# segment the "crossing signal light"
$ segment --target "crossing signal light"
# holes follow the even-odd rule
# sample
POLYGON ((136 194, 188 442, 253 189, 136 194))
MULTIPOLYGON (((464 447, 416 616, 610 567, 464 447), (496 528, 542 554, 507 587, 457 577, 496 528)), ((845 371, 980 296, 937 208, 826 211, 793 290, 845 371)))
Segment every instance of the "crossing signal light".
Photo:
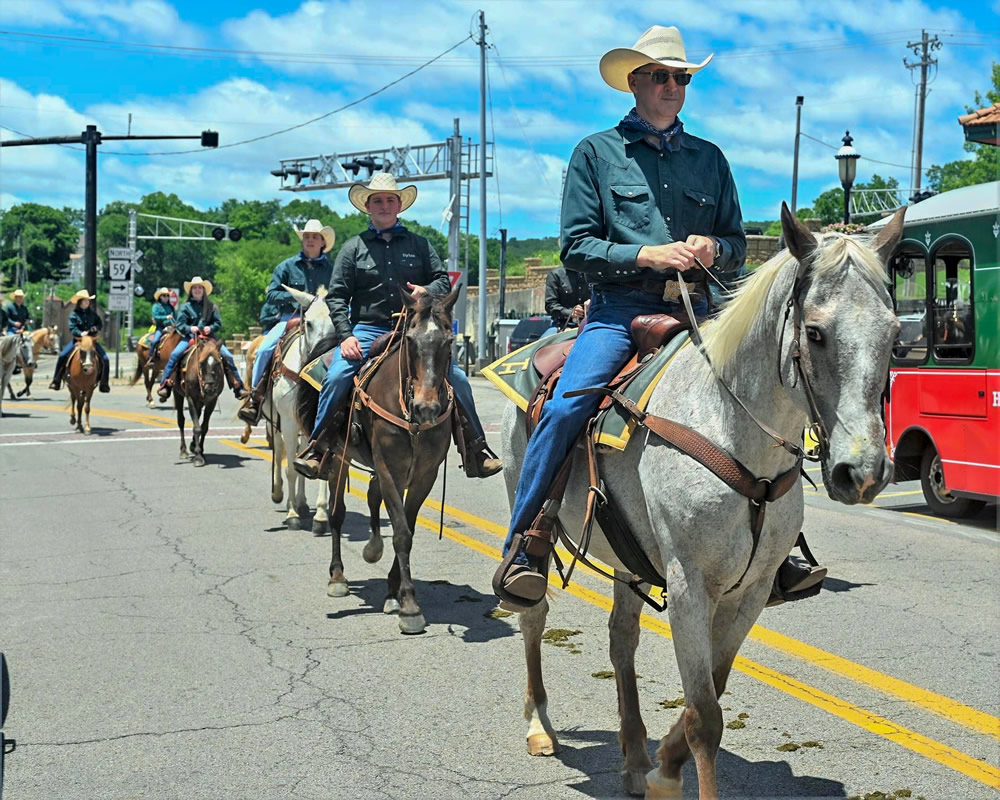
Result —
POLYGON ((231 228, 228 233, 228 237, 232 242, 236 242, 240 241, 242 237, 242 233, 240 229, 236 228, 231 228))
POLYGON ((217 148, 219 144, 219 137, 217 132, 209 130, 206 130, 201 133, 201 147, 217 148))
POLYGON ((215 227, 212 231, 211 236, 217 241, 222 241, 226 235, 225 230, 221 227, 215 227))
POLYGON ((240 241, 242 237, 242 233, 240 229, 217 226, 212 230, 211 235, 213 239, 220 242, 227 238, 232 242, 236 242, 240 241))

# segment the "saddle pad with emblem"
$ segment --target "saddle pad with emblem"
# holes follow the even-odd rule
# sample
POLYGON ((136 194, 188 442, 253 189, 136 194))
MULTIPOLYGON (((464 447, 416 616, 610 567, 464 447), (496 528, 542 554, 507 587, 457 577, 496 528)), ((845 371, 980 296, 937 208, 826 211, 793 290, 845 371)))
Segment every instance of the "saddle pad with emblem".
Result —
POLYGON ((154 331, 148 331, 139 338, 138 343, 148 348, 150 344, 154 331))
MULTIPOLYGON (((527 409, 529 399, 542 376, 533 366, 533 354, 543 345, 574 339, 578 333, 575 328, 538 340, 502 357, 482 370, 482 374, 496 386, 523 411, 527 409)), ((689 332, 683 331, 650 357, 650 363, 625 389, 624 394, 644 411, 653 390, 666 371, 671 360, 689 340, 689 332)), ((614 405, 599 412, 596 433, 597 444, 620 450, 624 450, 635 424, 627 420, 626 415, 614 405)))
POLYGON ((327 373, 339 346, 338 345, 312 361, 300 370, 299 375, 300 378, 318 391, 321 390, 324 377, 327 373))

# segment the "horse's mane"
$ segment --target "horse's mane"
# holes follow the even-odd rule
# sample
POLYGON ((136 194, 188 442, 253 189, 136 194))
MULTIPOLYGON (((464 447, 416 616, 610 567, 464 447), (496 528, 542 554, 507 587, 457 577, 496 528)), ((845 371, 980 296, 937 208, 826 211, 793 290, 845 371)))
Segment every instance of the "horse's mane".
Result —
MULTIPOLYGON (((711 325, 707 326, 704 335, 706 349, 711 360, 720 368, 730 360, 757 320, 766 304, 769 293, 776 280, 789 264, 797 264, 796 260, 786 248, 777 254, 756 270, 737 290, 736 295, 711 325)), ((888 280, 885 268, 875 252, 868 247, 869 239, 831 232, 818 237, 819 247, 808 269, 809 277, 829 278, 847 270, 849 265, 853 265, 864 279, 875 285, 882 285, 888 280)))

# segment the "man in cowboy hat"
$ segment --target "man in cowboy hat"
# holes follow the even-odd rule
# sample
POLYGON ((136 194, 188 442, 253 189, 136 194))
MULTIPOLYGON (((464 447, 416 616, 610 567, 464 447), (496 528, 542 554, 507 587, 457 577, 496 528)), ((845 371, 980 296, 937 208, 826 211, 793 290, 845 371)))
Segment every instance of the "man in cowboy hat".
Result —
POLYGON ((152 308, 152 316, 155 329, 153 336, 150 341, 148 349, 147 366, 152 364, 156 356, 156 352, 165 328, 175 322, 173 305, 170 301, 170 289, 166 287, 160 287, 154 293, 154 300, 152 308))
POLYGON ((253 385, 250 395, 236 415, 251 426, 259 421, 267 384, 266 375, 275 350, 289 320, 299 310, 295 299, 283 286, 315 294, 321 286, 329 287, 333 265, 328 257, 334 246, 336 237, 334 229, 315 219, 309 219, 301 231, 293 224, 293 229, 303 244, 300 252, 278 264, 274 270, 260 314, 260 321, 267 334, 256 352, 253 371, 253 385))
POLYGON ((6 332, 14 334, 27 331, 30 323, 30 318, 29 309, 24 305, 25 298, 25 294, 23 290, 17 289, 10 296, 12 301, 5 309, 7 319, 4 325, 6 332))
POLYGON ((103 326, 101 318, 92 305, 95 296, 88 294, 86 290, 80 290, 69 300, 77 305, 69 318, 69 326, 72 338, 59 355, 50 388, 55 391, 59 390, 67 361, 78 341, 85 335, 95 337, 95 346, 102 363, 100 376, 99 391, 103 393, 109 392, 110 363, 107 354, 96 338, 103 326))
POLYGON ((565 394, 580 388, 606 385, 632 353, 629 325, 637 315, 660 313, 683 314, 678 281, 688 282, 696 316, 709 311, 707 279, 700 262, 718 278, 736 274, 745 259, 746 244, 736 189, 729 165, 718 146, 685 131, 678 115, 693 77, 711 61, 711 55, 698 64, 687 59, 681 34, 675 27, 653 26, 642 35, 634 47, 613 49, 601 58, 600 73, 610 87, 634 96, 634 107, 616 127, 584 138, 571 155, 565 183, 561 225, 562 261, 568 268, 583 271, 593 285, 588 320, 567 360, 553 400, 548 403, 528 443, 514 501, 503 561, 494 576, 494 590, 509 604, 522 607, 536 604, 545 596, 547 559, 531 559, 521 547, 512 551, 514 536, 531 530, 557 472, 583 426, 601 400, 596 394, 567 398, 565 394))
MULTIPOLYGON (((162 381, 158 393, 160 400, 165 401, 168 397, 173 384, 172 373, 191 343, 192 339, 198 335, 214 338, 221 327, 221 317, 217 308, 207 297, 214 291, 211 281, 196 276, 184 283, 184 290, 189 298, 178 311, 176 328, 183 338, 173 351, 165 367, 162 381)), ((219 350, 222 357, 227 378, 236 398, 241 400, 246 394, 232 355, 228 349, 220 341, 219 350)))
MULTIPOLYGON (((349 199, 354 206, 370 216, 369 229, 345 243, 336 260, 327 302, 335 328, 343 339, 324 380, 308 451, 294 461, 295 468, 306 477, 314 478, 319 475, 324 452, 320 437, 326 429, 336 430, 353 385, 353 378, 360 369, 375 339, 392 329, 392 315, 402 310, 403 300, 397 286, 404 284, 414 295, 447 293, 450 289, 450 279, 437 254, 427 239, 411 232, 399 222, 399 215, 413 204, 418 190, 412 185, 400 189, 391 173, 375 173, 368 187, 358 183, 349 190, 349 199)), ((465 469, 468 477, 487 477, 500 471, 502 464, 487 447, 483 429, 476 413, 471 387, 465 374, 452 362, 448 377, 460 410, 466 444, 465 469)))

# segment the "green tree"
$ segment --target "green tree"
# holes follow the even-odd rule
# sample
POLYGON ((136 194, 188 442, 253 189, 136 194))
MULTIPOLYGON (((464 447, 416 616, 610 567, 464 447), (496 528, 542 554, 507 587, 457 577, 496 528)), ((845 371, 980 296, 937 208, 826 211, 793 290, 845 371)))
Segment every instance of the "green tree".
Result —
MULTIPOLYGON (((844 193, 842 188, 836 187, 823 193, 813 201, 813 216, 822 220, 823 224, 826 225, 843 220, 844 204, 844 193)), ((855 183, 852 190, 877 189, 899 189, 898 179, 892 178, 884 179, 877 174, 873 174, 871 179, 867 182, 861 182, 855 183)))
MULTIPOLYGON (((963 146, 965 152, 973 154, 972 159, 963 159, 932 166, 928 169, 926 177, 928 187, 937 192, 993 181, 1000 178, 1000 147, 979 143, 965 142, 963 146)), ((974 105, 966 107, 967 114, 986 105, 1000 102, 1000 63, 994 62, 992 66, 992 88, 987 90, 984 96, 977 90, 974 94, 974 105)))
POLYGON ((295 252, 293 248, 281 242, 264 239, 219 244, 214 273, 214 295, 222 317, 224 334, 228 337, 233 333, 245 332, 251 326, 257 325, 260 309, 264 301, 265 292, 275 266, 295 252))
POLYGON ((13 206, 3 214, 0 230, 0 268, 5 273, 7 282, 12 282, 19 262, 27 266, 27 281, 37 281, 61 277, 77 244, 79 231, 64 211, 36 203, 24 203, 13 206))

